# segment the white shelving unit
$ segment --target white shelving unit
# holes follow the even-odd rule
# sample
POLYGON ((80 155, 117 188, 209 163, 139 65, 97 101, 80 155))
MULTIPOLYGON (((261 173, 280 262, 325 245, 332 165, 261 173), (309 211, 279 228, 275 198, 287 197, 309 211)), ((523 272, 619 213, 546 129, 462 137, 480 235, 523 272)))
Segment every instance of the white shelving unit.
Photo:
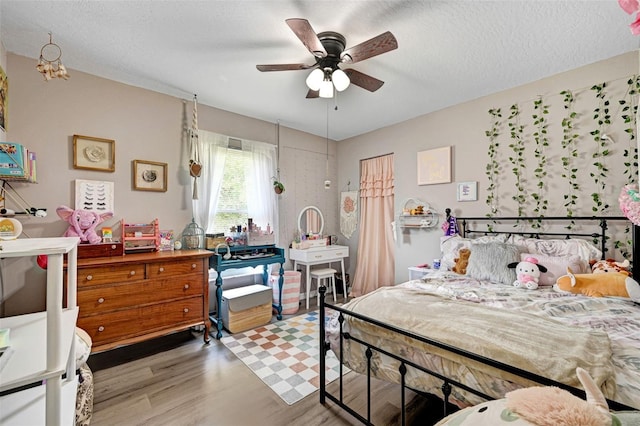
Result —
POLYGON ((74 424, 75 418, 75 403, 77 380, 75 373, 74 346, 75 327, 78 313, 76 296, 77 292, 77 246, 80 238, 73 237, 22 239, 0 242, 0 258, 48 255, 46 311, 4 318, 0 318, 0 328, 9 328, 11 345, 13 352, 0 374, 0 391, 7 391, 46 380, 46 384, 0 397, 0 425, 21 424, 26 420, 30 423, 52 425, 74 424), (66 308, 63 308, 63 257, 67 253, 67 291, 66 308), (66 372, 66 379, 61 378, 66 372))
POLYGON ((430 207, 426 202, 415 198, 410 198, 403 203, 403 208, 398 218, 398 223, 401 228, 431 228, 437 225, 438 221, 438 215, 430 207), (413 213, 417 206, 422 206, 422 213, 420 214, 413 213))

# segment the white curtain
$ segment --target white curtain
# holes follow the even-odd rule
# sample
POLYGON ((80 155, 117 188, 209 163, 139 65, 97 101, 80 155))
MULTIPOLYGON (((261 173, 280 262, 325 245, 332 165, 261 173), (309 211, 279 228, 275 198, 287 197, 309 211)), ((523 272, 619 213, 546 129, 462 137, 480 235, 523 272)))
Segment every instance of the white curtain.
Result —
MULTIPOLYGON (((242 151, 251 158, 245 173, 248 208, 248 214, 254 223, 260 224, 264 228, 268 223, 272 229, 277 228, 278 220, 276 197, 272 187, 273 178, 276 174, 276 146, 267 143, 242 140, 242 151)), ((217 209, 219 194, 222 182, 227 152, 229 148, 229 137, 211 132, 199 130, 200 156, 202 164, 202 170, 198 185, 199 193, 199 199, 193 201, 193 215, 196 222, 208 233, 213 232, 213 218, 217 209)))
POLYGON ((199 199, 193 200, 192 204, 194 221, 198 224, 208 233, 210 233, 210 228, 213 224, 211 219, 217 208, 219 193, 223 177, 223 173, 228 145, 229 141, 229 137, 207 131, 199 130, 198 133, 200 159, 203 166, 199 180, 199 199))
POLYGON ((242 151, 251 156, 251 161, 249 162, 245 171, 248 211, 248 215, 252 218, 254 223, 260 224, 264 228, 266 224, 270 225, 271 229, 277 228, 278 220, 278 216, 276 198, 272 184, 274 176, 276 176, 276 147, 270 144, 259 142, 242 140, 242 151))

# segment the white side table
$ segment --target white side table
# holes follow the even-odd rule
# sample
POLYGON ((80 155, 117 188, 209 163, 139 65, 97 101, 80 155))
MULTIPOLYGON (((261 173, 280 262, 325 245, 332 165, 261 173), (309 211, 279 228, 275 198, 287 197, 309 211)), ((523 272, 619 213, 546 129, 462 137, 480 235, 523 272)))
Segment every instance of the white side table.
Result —
POLYGON ((427 273, 433 271, 433 270, 434 269, 415 266, 412 266, 408 268, 409 274, 409 280, 414 280, 419 279, 427 273))

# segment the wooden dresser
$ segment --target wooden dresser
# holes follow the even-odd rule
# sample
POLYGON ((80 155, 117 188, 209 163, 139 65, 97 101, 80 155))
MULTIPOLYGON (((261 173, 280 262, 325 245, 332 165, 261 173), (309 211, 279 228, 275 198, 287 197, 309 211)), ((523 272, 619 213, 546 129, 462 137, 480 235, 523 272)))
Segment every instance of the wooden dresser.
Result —
POLYGON ((93 341, 92 352, 98 352, 138 342, 199 325, 205 325, 204 341, 209 342, 210 323, 209 318, 208 259, 213 253, 207 250, 183 250, 159 252, 130 254, 123 256, 79 259, 77 263, 77 298, 79 309, 77 325, 88 333, 93 341))

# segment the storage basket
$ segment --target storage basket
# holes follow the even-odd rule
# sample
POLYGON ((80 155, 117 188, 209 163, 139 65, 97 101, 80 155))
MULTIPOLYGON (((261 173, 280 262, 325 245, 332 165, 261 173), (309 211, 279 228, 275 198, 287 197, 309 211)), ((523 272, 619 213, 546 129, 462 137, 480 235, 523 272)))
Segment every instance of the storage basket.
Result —
MULTIPOLYGON (((297 271, 284 271, 282 293, 282 314, 293 314, 297 312, 299 308, 300 285, 301 277, 301 272, 297 271)), ((275 268, 270 277, 270 285, 273 290, 273 303, 277 305, 279 301, 279 270, 275 268)))

